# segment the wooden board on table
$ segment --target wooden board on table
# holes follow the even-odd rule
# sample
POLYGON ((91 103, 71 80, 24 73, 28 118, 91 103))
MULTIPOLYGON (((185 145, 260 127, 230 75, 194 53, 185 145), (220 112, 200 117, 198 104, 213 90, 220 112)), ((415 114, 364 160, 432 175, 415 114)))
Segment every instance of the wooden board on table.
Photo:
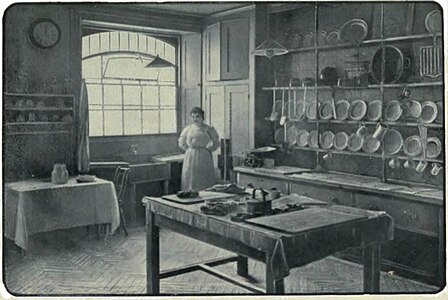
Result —
POLYGON ((206 200, 213 200, 231 198, 235 196, 236 195, 230 194, 207 191, 200 191, 198 197, 194 198, 179 198, 176 194, 170 195, 166 195, 162 196, 162 199, 184 204, 192 204, 204 202, 206 200))
POLYGON ((260 172, 269 173, 273 174, 286 175, 290 174, 308 172, 312 172, 312 170, 303 168, 287 166, 276 166, 272 168, 266 168, 260 167, 262 168, 256 168, 254 169, 260 172))
POLYGON ((347 222, 368 218, 365 216, 335 211, 318 207, 310 207, 302 210, 284 213, 275 215, 259 217, 246 220, 247 223, 260 226, 278 231, 294 234, 309 231, 315 229, 319 229, 336 224, 341 224, 347 222))

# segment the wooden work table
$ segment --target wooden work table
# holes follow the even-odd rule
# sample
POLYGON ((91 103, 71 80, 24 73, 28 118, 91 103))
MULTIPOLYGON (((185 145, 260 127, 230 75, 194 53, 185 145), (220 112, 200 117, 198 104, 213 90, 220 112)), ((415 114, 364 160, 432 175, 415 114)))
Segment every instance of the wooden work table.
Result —
MULTIPOLYGON (((155 197, 143 197, 146 208, 147 249, 147 295, 158 295, 161 279, 186 273, 197 270, 201 270, 256 293, 284 294, 284 278, 289 275, 289 270, 323 258, 336 252, 353 247, 363 248, 364 280, 364 293, 379 293, 379 277, 380 245, 393 239, 393 220, 386 213, 369 211, 337 205, 321 206, 324 202, 306 197, 294 195, 280 198, 274 201, 273 208, 288 204, 313 203, 318 206, 294 212, 288 212, 275 217, 296 217, 296 213, 300 213, 300 218, 290 219, 302 222, 294 232, 288 232, 243 222, 234 222, 228 216, 213 216, 202 213, 200 209, 202 203, 192 204, 181 204, 155 197), (182 268, 160 271, 159 236, 159 228, 166 228, 184 235, 236 253, 236 256, 187 266, 182 268), (248 258, 264 262, 266 266, 266 290, 260 287, 213 269, 213 266, 237 260, 237 273, 241 276, 248 276, 248 258)), ((239 205, 233 213, 245 210, 245 205, 239 205)))

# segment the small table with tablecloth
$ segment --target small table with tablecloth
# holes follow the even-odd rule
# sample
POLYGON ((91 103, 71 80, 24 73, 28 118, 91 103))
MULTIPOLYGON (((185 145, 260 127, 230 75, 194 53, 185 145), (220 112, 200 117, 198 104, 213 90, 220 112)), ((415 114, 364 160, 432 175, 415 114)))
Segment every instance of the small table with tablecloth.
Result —
POLYGON ((120 224, 118 203, 114 186, 112 182, 97 178, 94 182, 77 182, 75 178, 70 178, 66 184, 55 184, 43 179, 33 179, 5 184, 4 209, 5 226, 4 231, 5 236, 14 241, 16 245, 27 250, 29 237, 36 233, 96 224, 110 224, 113 233, 120 224))
MULTIPOLYGON (((290 269, 302 266, 348 248, 363 247, 364 277, 364 292, 379 292, 380 257, 380 244, 385 243, 393 238, 393 219, 384 212, 368 211, 356 208, 337 205, 326 205, 321 201, 298 195, 290 195, 273 201, 273 208, 283 206, 294 202, 294 205, 303 204, 317 204, 296 212, 289 212, 273 216, 272 221, 286 220, 292 216, 296 217, 288 220, 294 224, 294 233, 257 225, 254 218, 252 223, 232 221, 230 215, 220 216, 203 214, 200 209, 203 203, 187 204, 178 203, 161 198, 146 197, 142 200, 146 207, 147 253, 147 294, 158 295, 161 279, 197 270, 201 270, 256 293, 284 294, 284 278, 289 275, 290 269), (205 242, 238 254, 234 256, 173 269, 160 271, 159 252, 159 228, 165 228, 189 237, 205 242), (213 269, 212 267, 232 261, 237 261, 237 273, 242 276, 248 276, 248 257, 266 263, 266 290, 238 278, 213 269)), ((244 205, 238 205, 236 212, 244 210, 244 205)), ((271 226, 281 225, 272 222, 271 226)))

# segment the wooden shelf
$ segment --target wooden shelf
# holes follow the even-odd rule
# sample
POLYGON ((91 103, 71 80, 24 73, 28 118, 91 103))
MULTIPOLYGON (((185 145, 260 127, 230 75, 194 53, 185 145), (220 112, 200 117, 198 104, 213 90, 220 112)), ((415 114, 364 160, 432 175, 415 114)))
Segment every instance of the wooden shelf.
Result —
POLYGON ((291 87, 287 86, 275 87, 263 87, 263 90, 267 91, 280 90, 280 91, 285 90, 325 90, 338 89, 342 90, 365 89, 380 89, 381 87, 388 88, 399 88, 410 87, 408 88, 417 87, 426 87, 443 86, 443 81, 438 81, 436 82, 431 82, 409 83, 405 83, 385 84, 383 85, 379 84, 375 84, 364 86, 355 86, 351 87, 345 86, 312 86, 304 87, 300 86, 300 87, 295 86, 291 87))
POLYGON ((8 135, 45 135, 62 134, 70 134, 73 132, 69 131, 34 131, 32 132, 9 132, 5 134, 8 135))
POLYGON ((46 125, 62 125, 73 124, 73 121, 69 122, 19 122, 9 123, 5 123, 6 126, 12 126, 10 127, 19 126, 25 126, 46 125))
POLYGON ((390 42, 397 42, 411 40, 428 39, 437 37, 441 37, 441 33, 433 34, 419 34, 403 36, 391 37, 381 39, 381 38, 376 39, 366 40, 362 42, 358 45, 350 43, 343 43, 335 45, 325 45, 309 47, 305 47, 293 49, 288 49, 288 54, 296 53, 318 51, 325 51, 341 49, 347 48, 360 47, 390 42))
MULTIPOLYGON (((375 125, 379 123, 386 124, 393 126, 410 127, 417 127, 422 124, 429 128, 443 128, 442 124, 435 123, 425 124, 427 123, 407 122, 398 122, 378 121, 374 121, 362 120, 358 121, 352 120, 320 120, 312 119, 314 120, 304 119, 300 119, 288 118, 286 122, 297 122, 315 124, 313 123, 330 124, 339 124, 343 125, 347 124, 356 125, 362 124, 369 125, 375 125)), ((278 122, 278 120, 272 121, 266 116, 265 120, 273 122, 278 122)))
POLYGON ((73 95, 69 94, 53 94, 27 93, 13 93, 8 92, 4 93, 5 96, 22 97, 39 97, 46 98, 44 97, 50 98, 48 97, 57 98, 73 98, 73 95))
POLYGON ((4 109, 8 111, 44 111, 42 112, 49 111, 72 111, 73 109, 74 108, 66 107, 62 108, 56 107, 44 107, 26 108, 18 108, 8 107, 4 109))
MULTIPOLYGON (((351 155, 368 157, 381 158, 383 157, 383 155, 379 153, 372 153, 372 154, 361 152, 344 151, 342 150, 330 149, 314 148, 308 147, 292 146, 292 149, 299 150, 311 151, 316 152, 321 152, 345 155, 351 155)), ((411 157, 400 155, 384 155, 385 158, 397 158, 403 160, 412 160, 419 161, 423 160, 423 161, 443 163, 443 160, 439 159, 435 159, 419 157, 411 157)))

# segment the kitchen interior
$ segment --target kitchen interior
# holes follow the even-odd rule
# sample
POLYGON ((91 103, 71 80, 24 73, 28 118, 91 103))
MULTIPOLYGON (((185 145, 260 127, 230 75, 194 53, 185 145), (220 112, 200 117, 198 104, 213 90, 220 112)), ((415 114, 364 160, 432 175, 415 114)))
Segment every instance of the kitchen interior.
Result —
POLYGON ((110 3, 88 3, 14 4, 4 11, 3 92, 3 280, 6 290, 14 296, 103 295, 171 295, 277 293, 317 295, 322 294, 436 294, 446 288, 445 207, 445 128, 443 12, 438 2, 316 2, 110 3), (217 185, 182 200, 181 177, 185 155, 178 145, 179 134, 190 122, 191 108, 202 107, 205 123, 216 128, 221 146, 212 154, 217 185))

